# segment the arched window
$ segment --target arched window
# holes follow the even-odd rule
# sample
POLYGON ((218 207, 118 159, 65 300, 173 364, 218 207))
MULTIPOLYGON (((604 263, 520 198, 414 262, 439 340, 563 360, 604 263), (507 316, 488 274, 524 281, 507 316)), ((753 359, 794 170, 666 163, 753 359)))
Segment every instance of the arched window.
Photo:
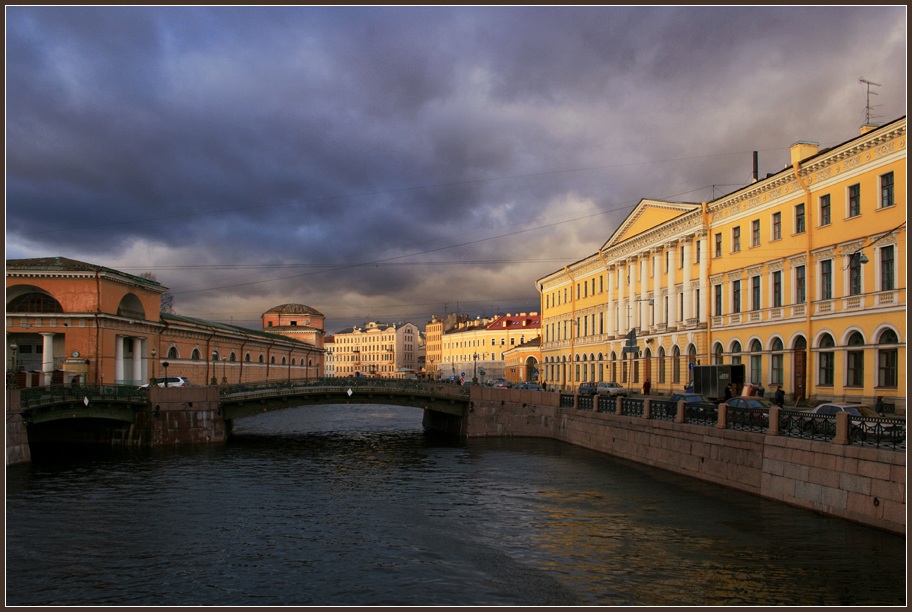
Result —
POLYGON ((229 357, 228 361, 233 362, 237 361, 236 360, 236 356, 235 352, 231 352, 229 356, 229 357))
POLYGON ((680 384, 680 350, 678 346, 674 346, 672 353, 672 384, 680 384))
POLYGON ((717 342, 714 346, 713 351, 713 363, 716 365, 723 365, 723 347, 721 343, 717 342))
POLYGON ((825 386, 832 386, 834 383, 834 354, 835 342, 831 334, 826 333, 821 336, 819 343, 819 348, 824 349, 832 349, 830 350, 821 350, 818 354, 818 385, 825 386))
POLYGON ((616 352, 612 351, 610 357, 610 364, 611 370, 610 377, 612 382, 617 382, 617 361, 616 352))
POLYGON ((179 359, 179 355, 176 347, 173 346, 169 348, 166 359, 179 359))
POLYGON ((264 355, 262 354, 260 354, 258 358, 258 363, 262 364, 263 362, 264 364, 264 355))
POLYGON ((201 358, 201 354, 199 350, 195 348, 192 352, 191 356, 191 360, 200 360, 201 358))
POLYGON ((36 292, 32 292, 23 295, 11 300, 7 307, 7 313, 63 313, 63 309, 58 301, 48 294, 36 292))
POLYGON ((882 332, 879 339, 879 345, 888 345, 878 349, 877 355, 878 363, 878 387, 897 387, 898 375, 898 350, 896 346, 898 343, 898 338, 896 334, 893 330, 887 329, 882 332))
POLYGON ((251 356, 249 352, 245 354, 245 356, 244 361, 249 363, 250 361, 251 363, 251 356))
POLYGON ((666 383, 666 355, 664 347, 660 347, 658 355, 658 383, 666 383))
POLYGON ((864 383, 864 352, 863 348, 852 348, 855 347, 863 347, 865 342, 863 336, 858 332, 853 332, 849 338, 847 343, 848 349, 846 353, 846 386, 855 387, 863 387, 864 383))
POLYGON ((732 342, 732 347, 731 354, 732 352, 731 361, 732 365, 740 365, 742 362, 742 355, 741 357, 742 349, 742 345, 737 341, 732 342))
POLYGON ((758 340, 755 339, 750 342, 750 382, 757 384, 762 384, 762 356, 760 353, 762 350, 762 346, 758 340))
POLYGON ((783 383, 784 358, 783 349, 783 343, 781 339, 777 337, 773 341, 771 345, 771 351, 773 351, 770 358, 770 384, 775 385, 783 383))

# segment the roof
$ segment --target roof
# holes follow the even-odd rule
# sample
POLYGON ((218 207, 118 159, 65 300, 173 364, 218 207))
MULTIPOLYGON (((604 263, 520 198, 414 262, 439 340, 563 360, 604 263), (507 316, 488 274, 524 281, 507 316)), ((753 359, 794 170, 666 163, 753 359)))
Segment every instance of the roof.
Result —
POLYGON ((102 272, 129 278, 137 282, 160 288, 161 284, 156 281, 127 273, 103 266, 88 263, 64 257, 49 257, 22 259, 6 259, 6 270, 26 271, 31 270, 86 272, 102 272))
POLYGON ((289 303, 274 307, 266 311, 263 315, 270 314, 305 315, 324 316, 324 315, 312 307, 302 304, 289 303))
POLYGON ((536 313, 527 314, 527 313, 513 315, 509 314, 497 318, 487 326, 487 330, 494 330, 532 328, 540 328, 541 324, 541 315, 536 313))
POLYGON ((173 321, 173 322, 190 324, 199 327, 206 327, 223 331, 243 334, 288 342, 297 343, 312 347, 313 345, 285 335, 276 334, 265 331, 195 318, 171 313, 161 313, 161 318, 163 322, 173 321))

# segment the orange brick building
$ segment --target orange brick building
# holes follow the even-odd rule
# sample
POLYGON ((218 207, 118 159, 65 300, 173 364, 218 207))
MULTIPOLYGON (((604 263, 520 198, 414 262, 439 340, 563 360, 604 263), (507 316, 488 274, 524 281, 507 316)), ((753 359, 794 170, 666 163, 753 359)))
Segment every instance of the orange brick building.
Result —
POLYGON ((61 257, 6 260, 6 368, 9 378, 21 387, 74 382, 93 384, 141 384, 156 376, 185 376, 194 384, 236 383, 254 381, 311 378, 323 375, 322 317, 319 313, 320 329, 306 334, 313 344, 279 333, 273 333, 160 312, 161 295, 168 289, 154 281, 101 266, 61 257))

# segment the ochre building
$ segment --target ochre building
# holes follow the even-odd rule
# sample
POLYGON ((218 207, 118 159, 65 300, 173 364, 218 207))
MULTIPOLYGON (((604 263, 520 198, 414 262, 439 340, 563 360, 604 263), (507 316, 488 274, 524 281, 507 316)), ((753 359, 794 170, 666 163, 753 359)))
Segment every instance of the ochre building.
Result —
POLYGON ((681 390, 691 380, 690 367, 697 364, 744 364, 748 380, 771 391, 781 384, 790 402, 851 401, 873 406, 878 396, 905 413, 906 247, 906 117, 882 126, 863 126, 859 136, 823 151, 811 141, 792 145, 789 164, 780 172, 757 178, 748 186, 713 201, 696 203, 643 200, 597 252, 538 279, 542 316, 542 377, 550 388, 575 389, 581 382, 606 380, 639 387, 648 376, 654 393, 667 395, 681 390), (625 353, 629 336, 636 348, 625 353))

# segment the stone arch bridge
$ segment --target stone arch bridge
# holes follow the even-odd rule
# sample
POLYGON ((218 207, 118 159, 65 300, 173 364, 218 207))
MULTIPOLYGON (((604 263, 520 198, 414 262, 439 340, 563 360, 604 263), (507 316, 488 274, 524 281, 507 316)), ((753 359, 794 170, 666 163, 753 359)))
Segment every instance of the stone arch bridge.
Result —
POLYGON ((7 390, 7 465, 30 460, 31 446, 43 444, 97 444, 119 446, 155 447, 191 443, 225 442, 230 435, 234 420, 268 411, 313 404, 380 404, 410 406, 424 410, 423 423, 426 428, 461 435, 465 434, 465 419, 469 409, 469 389, 457 385, 402 380, 350 378, 346 379, 317 379, 262 382, 233 385, 170 388, 103 385, 77 386, 52 386, 7 390))

